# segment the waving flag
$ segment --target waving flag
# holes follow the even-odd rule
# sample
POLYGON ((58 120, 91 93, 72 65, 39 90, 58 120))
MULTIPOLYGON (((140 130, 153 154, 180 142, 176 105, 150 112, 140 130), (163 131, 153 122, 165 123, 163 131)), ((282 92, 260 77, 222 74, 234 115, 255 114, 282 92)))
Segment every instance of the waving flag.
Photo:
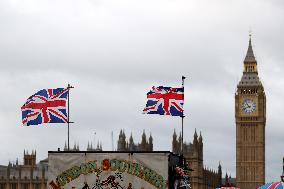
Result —
POLYGON ((259 189, 283 189, 284 187, 284 182, 282 181, 278 182, 270 183, 268 183, 258 188, 259 189))
POLYGON ((66 110, 66 102, 68 97, 69 89, 59 88, 55 89, 44 89, 39 91, 27 99, 26 103, 21 107, 22 113, 22 122, 24 126, 35 125, 41 124, 44 123, 67 123, 68 121, 66 110))
POLYGON ((177 88, 158 86, 160 87, 152 87, 152 90, 147 93, 147 98, 148 100, 146 106, 143 111, 143 113, 150 114, 170 115, 173 116, 183 116, 184 93, 184 88, 177 88))

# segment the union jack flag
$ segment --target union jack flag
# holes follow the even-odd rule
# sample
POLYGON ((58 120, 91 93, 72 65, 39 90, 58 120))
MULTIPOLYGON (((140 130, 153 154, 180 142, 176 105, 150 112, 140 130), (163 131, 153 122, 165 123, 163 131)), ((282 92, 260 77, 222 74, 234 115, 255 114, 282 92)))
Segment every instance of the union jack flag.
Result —
POLYGON ((146 106, 143 111, 143 113, 150 114, 170 115, 173 116, 183 116, 184 93, 184 88, 177 88, 158 86, 160 87, 154 87, 153 85, 152 90, 150 90, 147 94, 147 98, 148 100, 146 106))
POLYGON ((268 183, 258 188, 259 189, 283 189, 284 187, 284 182, 282 181, 278 182, 270 183, 268 183))
POLYGON ((24 126, 35 125, 41 124, 44 123, 67 123, 68 121, 66 109, 66 101, 68 97, 69 91, 69 89, 59 88, 55 89, 44 89, 39 91, 27 99, 26 103, 21 107, 22 113, 22 122, 24 126))

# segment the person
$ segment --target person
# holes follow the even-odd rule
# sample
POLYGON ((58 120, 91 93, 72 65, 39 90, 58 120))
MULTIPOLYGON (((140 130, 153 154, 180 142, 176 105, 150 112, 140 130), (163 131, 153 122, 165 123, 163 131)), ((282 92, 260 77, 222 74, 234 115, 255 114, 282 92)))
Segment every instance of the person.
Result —
POLYGON ((126 189, 132 189, 132 183, 129 183, 128 188, 126 189))
POLYGON ((88 184, 86 183, 88 182, 84 182, 84 185, 82 189, 90 189, 88 184))
POLYGON ((189 183, 189 179, 188 175, 185 174, 183 169, 179 167, 177 167, 175 168, 176 174, 175 178, 176 177, 174 184, 174 189, 189 189, 191 188, 189 183))

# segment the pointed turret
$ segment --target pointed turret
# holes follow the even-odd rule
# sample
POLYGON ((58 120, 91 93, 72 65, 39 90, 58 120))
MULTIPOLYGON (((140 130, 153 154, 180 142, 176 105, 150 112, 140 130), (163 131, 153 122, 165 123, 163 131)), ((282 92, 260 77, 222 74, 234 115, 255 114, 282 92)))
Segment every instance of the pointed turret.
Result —
POLYGON ((220 161, 219 160, 218 171, 219 175, 221 173, 222 175, 222 169, 220 161))
POLYGON ((125 134, 123 130, 120 130, 119 139, 118 140, 117 147, 117 151, 125 151, 126 149, 126 138, 125 134))
POLYGON ((244 60, 245 65, 247 63, 257 63, 257 62, 254 55, 252 47, 251 36, 250 34, 249 43, 249 44, 246 56, 244 60))
POLYGON ((147 149, 147 142, 146 137, 145 130, 143 130, 142 139, 140 146, 140 151, 146 151, 147 149))
POLYGON ((251 36, 250 34, 249 43, 249 44, 246 56, 244 60, 243 66, 244 66, 243 74, 241 80, 238 85, 239 88, 242 87, 242 89, 238 91, 238 92, 246 94, 253 94, 257 92, 256 89, 251 90, 252 85, 254 87, 258 86, 262 86, 262 85, 258 76, 257 66, 257 62, 254 55, 252 47, 251 36), (248 87, 250 87, 251 88, 245 89, 248 87))
POLYGON ((153 138, 150 132, 149 143, 149 149, 147 150, 152 151, 153 151, 153 138))
POLYGON ((134 144, 133 136, 132 135, 132 131, 129 139, 129 143, 130 145, 134 144))
POLYGON ((249 43, 249 44, 246 56, 244 60, 244 72, 255 73, 257 73, 257 62, 256 60, 253 52, 251 39, 251 35, 250 34, 249 43))
POLYGON ((198 136, 195 128, 194 138, 193 143, 194 145, 197 144, 198 140, 198 136))
POLYGON ((222 169, 220 161, 219 160, 218 171, 218 176, 219 180, 218 178, 219 182, 218 184, 221 188, 222 182, 222 169))
POLYGON ((202 135, 200 130, 200 134, 198 140, 200 145, 201 143, 202 145, 203 141, 202 135))
POLYGON ((177 135, 175 130, 174 128, 173 138, 177 138, 177 135))
POLYGON ((132 131, 129 139, 129 151, 134 151, 135 150, 133 136, 132 135, 132 131))
POLYGON ((127 139, 126 138, 126 136, 124 130, 122 132, 123 140, 127 139))

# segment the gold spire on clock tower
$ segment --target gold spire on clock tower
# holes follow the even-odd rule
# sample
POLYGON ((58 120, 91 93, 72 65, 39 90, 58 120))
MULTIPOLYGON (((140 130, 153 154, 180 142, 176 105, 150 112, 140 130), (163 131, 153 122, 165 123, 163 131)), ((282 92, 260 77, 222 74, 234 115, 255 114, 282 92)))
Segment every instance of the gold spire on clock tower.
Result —
POLYGON ((257 62, 254 55, 252 47, 251 39, 251 35, 250 33, 249 44, 246 56, 244 62, 244 72, 256 72, 257 74, 257 62))
POLYGON ((237 90, 235 94, 235 108, 236 130, 236 185, 242 189, 250 189, 257 188, 265 182, 265 134, 266 112, 266 98, 263 86, 258 76, 257 63, 253 52, 251 36, 250 34, 248 49, 243 63, 244 67, 242 77, 237 86, 237 90))

